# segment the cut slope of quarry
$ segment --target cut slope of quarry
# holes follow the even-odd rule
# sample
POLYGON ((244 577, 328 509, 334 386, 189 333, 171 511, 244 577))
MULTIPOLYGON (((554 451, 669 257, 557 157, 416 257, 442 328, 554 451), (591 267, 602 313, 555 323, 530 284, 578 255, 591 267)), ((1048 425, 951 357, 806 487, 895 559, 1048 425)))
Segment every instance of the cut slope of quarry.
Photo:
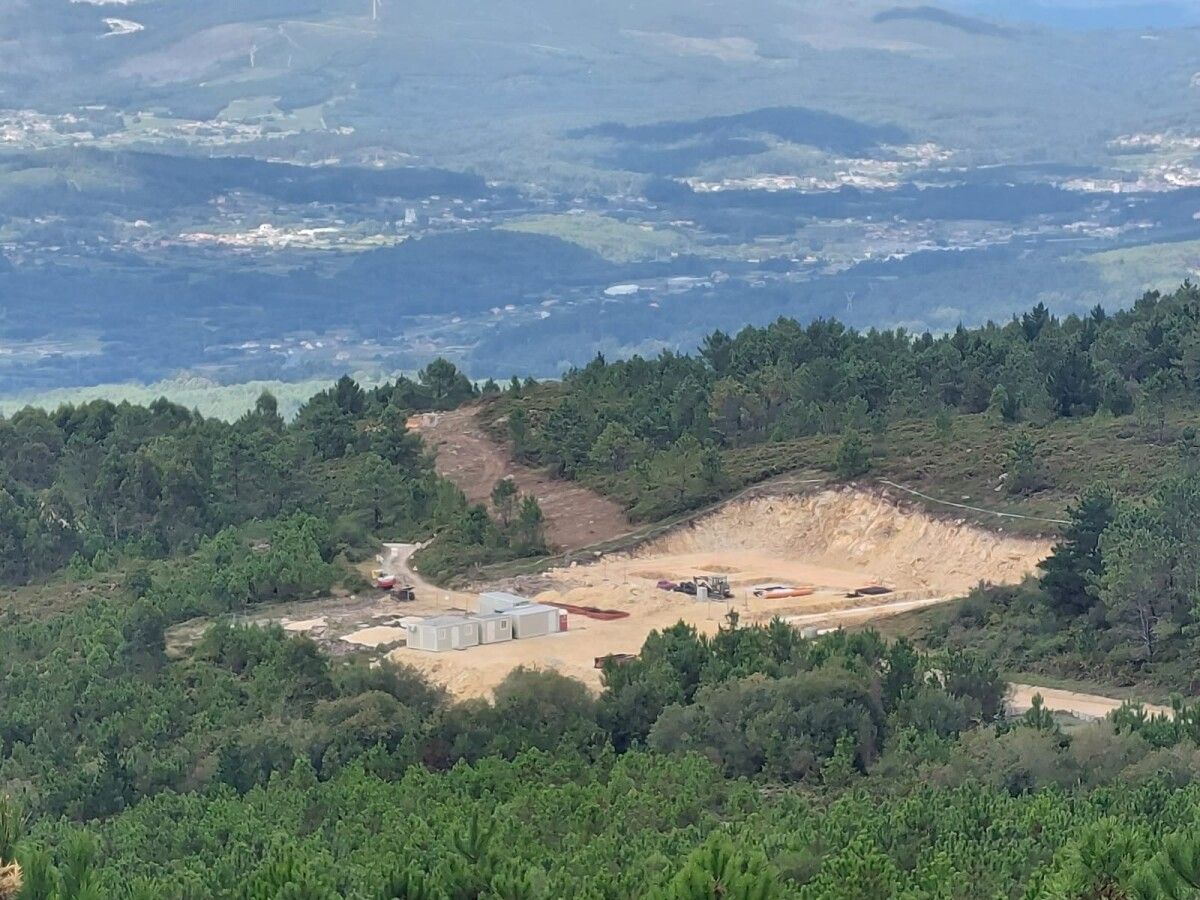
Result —
POLYGON ((685 529, 675 531, 642 548, 639 554, 651 557, 746 550, 761 556, 844 570, 900 588, 963 592, 981 581, 1009 583, 1021 580, 1049 553, 1051 542, 1007 535, 954 520, 935 518, 924 511, 894 502, 888 497, 854 489, 827 490, 803 496, 765 497, 736 501, 685 529))

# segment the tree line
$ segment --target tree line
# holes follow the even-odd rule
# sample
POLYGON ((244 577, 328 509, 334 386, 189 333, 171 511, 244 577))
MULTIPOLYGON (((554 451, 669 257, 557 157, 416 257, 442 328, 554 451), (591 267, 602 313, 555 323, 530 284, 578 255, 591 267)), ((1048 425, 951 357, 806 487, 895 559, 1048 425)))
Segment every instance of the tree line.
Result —
POLYGON ((2 698, 6 761, 0 775, 0 872, 16 885, 4 900, 198 900, 202 898, 373 900, 476 898, 539 900, 568 896, 669 900, 1022 896, 1158 898, 1186 896, 1200 884, 1200 850, 1191 827, 1200 804, 1200 713, 1181 704, 1178 718, 1148 717, 1129 706, 1109 721, 1065 732, 1039 703, 1023 718, 1005 717, 1002 686, 992 665, 963 653, 929 655, 869 632, 805 639, 784 623, 742 628, 733 617, 711 638, 681 624, 650 636, 636 661, 607 664, 600 696, 555 673, 516 670, 489 699, 455 703, 404 666, 333 663, 306 640, 271 629, 225 626, 213 630, 187 661, 153 659, 112 621, 99 623, 86 644, 86 672, 44 638, 26 662, 41 678, 2 698), (13 737, 13 709, 38 734, 29 745, 13 737), (76 723, 69 734, 47 726, 51 714, 76 723))
POLYGON ((1105 483, 1092 486, 1069 508, 1068 519, 1049 557, 1041 563, 1039 575, 1015 586, 979 586, 947 615, 932 615, 922 637, 930 646, 963 649, 985 654, 1008 668, 1114 683, 1145 682, 1193 696, 1200 688, 1200 668, 1196 664, 1200 623, 1198 568, 1200 561, 1200 472, 1186 470, 1164 475, 1141 497, 1119 497, 1105 483))

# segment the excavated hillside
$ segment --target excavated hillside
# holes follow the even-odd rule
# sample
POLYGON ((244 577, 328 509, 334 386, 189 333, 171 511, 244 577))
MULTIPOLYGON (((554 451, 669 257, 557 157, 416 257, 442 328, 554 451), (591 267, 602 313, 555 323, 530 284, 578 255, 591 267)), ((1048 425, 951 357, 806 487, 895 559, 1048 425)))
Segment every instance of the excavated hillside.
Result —
POLYGON ((449 412, 413 416, 408 423, 436 453, 436 470, 457 485, 472 503, 489 504, 492 490, 500 479, 511 478, 520 492, 537 497, 545 517, 547 538, 557 550, 571 551, 613 539, 628 532, 631 527, 619 504, 574 482, 564 480, 513 461, 507 447, 498 443, 482 429, 476 417, 476 407, 465 407, 449 412))
POLYGON ((493 585, 571 609, 569 631, 546 637, 477 647, 463 653, 432 654, 399 649, 391 657, 418 667, 457 696, 486 696, 516 666, 551 669, 600 687, 595 658, 610 653, 638 653, 649 633, 684 621, 709 634, 725 620, 726 604, 698 602, 695 598, 664 588, 664 584, 705 575, 727 576, 734 596, 728 601, 743 623, 763 623, 778 616, 799 626, 834 627, 859 624, 957 598, 981 581, 1004 583, 1020 581, 1050 552, 1050 541, 1015 537, 930 515, 919 507, 899 504, 887 496, 843 487, 804 494, 736 500, 633 550, 493 585), (805 586, 806 595, 772 598, 755 594, 754 587, 766 584, 805 586), (886 586, 891 592, 875 596, 855 596, 856 590, 869 585, 886 586), (588 608, 605 611, 601 618, 585 614, 588 608))
POLYGON ((807 495, 757 498, 736 501, 685 528, 673 532, 638 549, 637 556, 646 559, 743 551, 788 562, 852 572, 901 588, 964 591, 982 581, 1007 584, 1022 580, 1050 551, 1052 542, 1008 535, 957 521, 939 518, 908 504, 901 504, 884 495, 848 488, 823 490, 807 495))

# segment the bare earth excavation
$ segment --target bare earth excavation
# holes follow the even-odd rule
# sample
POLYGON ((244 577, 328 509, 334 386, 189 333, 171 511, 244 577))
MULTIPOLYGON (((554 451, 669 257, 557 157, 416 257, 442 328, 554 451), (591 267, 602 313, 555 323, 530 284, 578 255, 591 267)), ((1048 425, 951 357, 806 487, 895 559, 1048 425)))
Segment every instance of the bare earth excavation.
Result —
MULTIPOLYGON (((628 551, 604 556, 582 554, 588 561, 498 583, 479 583, 464 591, 429 584, 410 563, 416 544, 387 544, 376 565, 412 589, 415 600, 400 603, 392 593, 321 599, 261 610, 255 621, 281 623, 288 631, 307 634, 335 655, 365 649, 417 668, 458 697, 486 696, 517 666, 553 670, 600 688, 598 661, 611 654, 636 654, 650 633, 684 622, 710 634, 734 611, 742 623, 764 623, 778 616, 806 631, 854 625, 956 599, 981 582, 1015 583, 1032 573, 1051 548, 1051 540, 1019 537, 932 515, 900 493, 844 487, 781 485, 778 492, 737 499, 628 551), (527 640, 511 640, 442 653, 407 647, 408 626, 437 617, 473 615, 479 610, 479 592, 504 589, 565 612, 566 630, 527 640), (699 586, 718 586, 706 601, 699 586)), ((582 487, 510 461, 506 450, 489 437, 468 410, 422 416, 410 423, 437 452, 437 467, 474 501, 485 502, 498 478, 513 477, 521 491, 537 495, 546 513, 550 541, 561 550, 576 550, 629 533, 630 526, 617 504, 582 487)), ((1120 703, 1107 698, 1013 684, 1009 706, 1018 713, 1029 706, 1034 693, 1042 693, 1049 706, 1084 717, 1101 716, 1120 703)), ((209 623, 197 621, 172 628, 171 640, 181 647, 191 644, 209 623)))
MULTIPOLYGON (((796 496, 764 497, 733 502, 707 516, 627 553, 605 557, 593 563, 550 570, 541 576, 503 585, 544 604, 615 611, 628 615, 605 621, 585 615, 570 615, 568 631, 532 640, 473 647, 462 652, 432 653, 397 648, 391 658, 416 666, 460 696, 486 695, 518 664, 554 670, 599 687, 596 658, 609 654, 638 652, 648 633, 684 621, 711 633, 733 609, 743 623, 768 621, 778 615, 805 627, 864 621, 955 598, 979 582, 1013 583, 1028 575, 1049 552, 1050 542, 1008 536, 961 523, 939 520, 919 509, 902 506, 885 496, 845 487, 796 496), (705 602, 666 587, 699 576, 727 577, 733 597, 705 602)), ((456 594, 451 608, 473 612, 472 596, 456 594)))
POLYGON ((521 493, 536 497, 546 519, 547 538, 552 546, 561 550, 572 550, 603 542, 627 533, 632 528, 618 504, 585 488, 512 461, 506 449, 497 445, 481 428, 471 406, 452 411, 414 416, 408 424, 436 454, 436 470, 457 485, 472 503, 488 503, 494 485, 502 478, 511 478, 521 493))

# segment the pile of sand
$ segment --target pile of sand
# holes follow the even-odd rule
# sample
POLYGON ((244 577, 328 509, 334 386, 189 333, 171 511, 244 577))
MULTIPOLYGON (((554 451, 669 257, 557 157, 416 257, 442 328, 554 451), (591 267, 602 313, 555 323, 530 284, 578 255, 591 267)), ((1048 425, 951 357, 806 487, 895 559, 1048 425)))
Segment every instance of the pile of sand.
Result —
POLYGON ((362 629, 343 636, 343 641, 361 646, 374 648, 406 640, 407 632, 404 627, 382 626, 375 626, 362 629))
POLYGON ((286 618, 281 620, 281 624, 286 631, 294 633, 303 633, 320 631, 327 627, 327 618, 323 616, 315 618, 299 621, 290 621, 286 618))

